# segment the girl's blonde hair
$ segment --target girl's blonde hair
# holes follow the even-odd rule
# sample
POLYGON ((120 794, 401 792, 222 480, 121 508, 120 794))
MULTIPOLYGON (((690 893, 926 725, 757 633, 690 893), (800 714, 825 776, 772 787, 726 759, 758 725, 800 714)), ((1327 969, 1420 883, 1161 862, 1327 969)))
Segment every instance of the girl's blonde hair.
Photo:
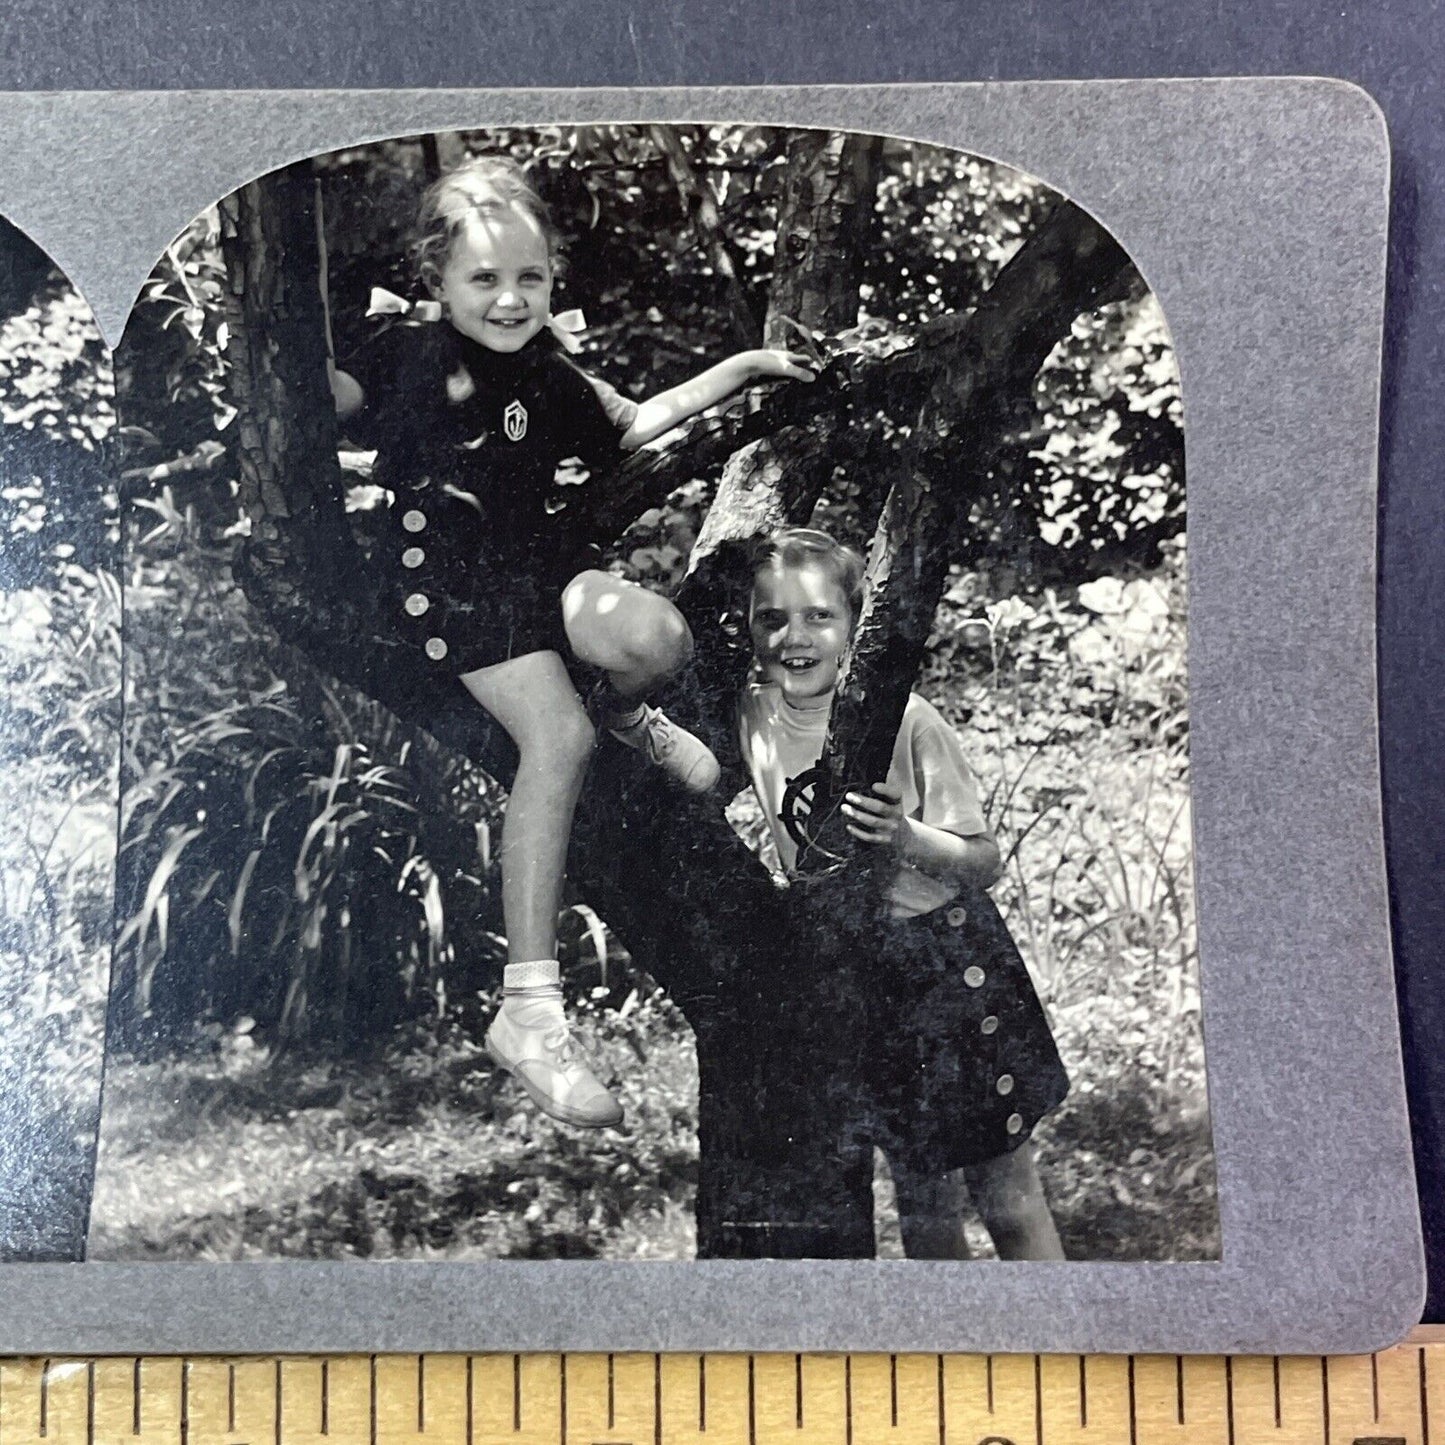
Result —
POLYGON ((453 243, 470 216, 490 217, 514 208, 536 223, 545 238, 549 253, 555 261, 558 237, 547 206, 520 165, 505 156, 487 156, 470 159, 433 183, 424 193, 419 208, 412 251, 419 274, 425 279, 440 272, 447 262, 453 243))
POLYGON ((753 575, 773 561, 789 566, 817 565, 828 572, 846 597, 852 615, 856 619, 863 600, 865 562, 861 555, 820 529, 805 527, 790 527, 780 529, 759 540, 753 552, 753 575))

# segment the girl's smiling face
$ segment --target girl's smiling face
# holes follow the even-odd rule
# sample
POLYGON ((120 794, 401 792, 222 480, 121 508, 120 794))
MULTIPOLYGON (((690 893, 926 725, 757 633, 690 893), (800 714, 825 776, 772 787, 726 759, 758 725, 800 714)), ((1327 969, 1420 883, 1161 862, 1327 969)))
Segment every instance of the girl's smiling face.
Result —
POLYGON ((834 573, 823 563, 788 564, 774 557, 755 575, 749 617, 751 640, 763 679, 780 687, 784 700, 797 707, 821 707, 830 705, 838 678, 840 659, 850 637, 853 620, 848 598, 834 573))
POLYGON ((471 213, 454 239, 444 264, 431 276, 431 291, 444 306, 448 320, 459 332, 493 351, 508 353, 519 351, 543 329, 550 315, 553 274, 547 239, 539 225, 516 207, 508 206, 487 214, 471 213))

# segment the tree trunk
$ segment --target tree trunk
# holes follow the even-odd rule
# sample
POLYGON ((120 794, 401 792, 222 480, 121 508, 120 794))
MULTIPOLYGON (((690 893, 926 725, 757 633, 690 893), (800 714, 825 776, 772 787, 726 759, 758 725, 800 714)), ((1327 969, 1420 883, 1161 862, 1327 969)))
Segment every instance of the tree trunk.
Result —
MULTIPOLYGON (((764 328, 764 343, 772 348, 813 350, 813 337, 836 334, 857 324, 864 247, 871 220, 881 142, 871 137, 824 131, 799 131, 789 137, 783 198, 779 210, 775 271, 764 328)), ((774 431, 736 454, 727 466, 694 551, 693 569, 725 543, 764 534, 786 524, 807 518, 835 468, 834 417, 819 418, 801 446, 774 431)))
POLYGON ((808 826, 816 845, 799 869, 830 873, 833 858, 853 852, 839 808, 846 789, 886 778, 894 743, 952 563, 968 562, 968 511, 992 482, 994 460, 1013 419, 1032 406, 1030 390, 1038 370, 1076 316, 1124 291, 1134 273, 1126 252, 1078 207, 1063 202, 1010 262, 957 333, 950 356, 927 377, 893 457, 897 471, 871 548, 863 604, 840 680, 808 826))
MULTIPOLYGON (((627 920, 623 935, 641 946, 655 975, 673 989, 692 1022, 698 1046, 700 1174, 696 1208, 699 1256, 846 1257, 872 1255, 871 1149, 849 1145, 839 1132, 849 1115, 833 1099, 838 1075, 832 1031, 808 1027, 836 993, 825 971, 803 966, 814 954, 793 931, 799 919, 716 814, 709 825, 695 821, 688 836, 710 839, 702 852, 678 839, 640 873, 670 901, 665 913, 652 901, 639 910, 613 898, 609 917, 627 920), (690 894, 699 900, 700 913, 678 904, 690 894)), ((747 544, 786 523, 806 521, 841 460, 848 412, 829 382, 780 389, 779 405, 804 402, 799 392, 816 391, 818 407, 802 425, 770 425, 729 457, 677 600, 692 626, 697 646, 686 722, 701 731, 725 762, 736 762, 735 702, 751 657, 746 637, 717 625, 745 597, 750 574, 747 544)), ((876 188, 878 144, 867 137, 802 131, 790 137, 774 281, 764 333, 768 346, 813 349, 813 335, 844 330, 857 322, 863 245, 876 188)), ((664 794, 655 798, 658 815, 676 824, 676 802, 664 794)))
POLYGON ((779 215, 777 261, 764 330, 765 345, 785 348, 798 340, 794 327, 815 335, 835 335, 857 325, 862 265, 872 226, 882 138, 850 133, 807 130, 794 132, 788 140, 786 180, 779 215))
POLYGON ((314 184, 310 166, 302 162, 244 187, 221 202, 223 248, 228 266, 229 362, 237 413, 233 446, 240 463, 241 503, 251 521, 253 545, 283 544, 288 555, 306 557, 307 571, 329 582, 348 571, 356 550, 345 524, 343 491, 329 381, 314 184))

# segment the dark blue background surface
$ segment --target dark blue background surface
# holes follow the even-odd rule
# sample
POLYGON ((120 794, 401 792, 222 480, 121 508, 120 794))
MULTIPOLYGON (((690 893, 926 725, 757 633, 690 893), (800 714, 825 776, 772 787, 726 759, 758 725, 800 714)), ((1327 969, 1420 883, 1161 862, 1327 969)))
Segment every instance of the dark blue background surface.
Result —
MULTIPOLYGON (((1322 73, 1357 81, 1381 102, 1391 130, 1395 164, 1382 448, 1380 647, 1385 804, 1398 970, 1431 1281, 1428 1318, 1445 1318, 1445 744, 1445 405, 1445 236, 1439 224, 1445 178, 1445 13, 1433 0, 1381 0, 1323 5, 1292 0, 1165 5, 1144 0, 894 0, 620 4, 592 0, 423 0, 417 5, 366 0, 248 0, 197 5, 180 0, 19 0, 3 18, 0 87, 14 89, 746 84, 1322 73)), ((1357 852, 1359 840, 1341 835, 1338 847, 1357 852)))

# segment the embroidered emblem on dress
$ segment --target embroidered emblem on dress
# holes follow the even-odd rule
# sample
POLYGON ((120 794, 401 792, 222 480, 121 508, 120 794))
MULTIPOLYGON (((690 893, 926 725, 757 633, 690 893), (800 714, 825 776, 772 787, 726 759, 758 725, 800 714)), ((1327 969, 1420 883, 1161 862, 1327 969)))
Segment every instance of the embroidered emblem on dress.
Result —
POLYGON ((510 441, 517 442, 525 437, 528 423, 528 413, 520 401, 515 399, 508 404, 503 413, 503 421, 505 434, 510 441))

